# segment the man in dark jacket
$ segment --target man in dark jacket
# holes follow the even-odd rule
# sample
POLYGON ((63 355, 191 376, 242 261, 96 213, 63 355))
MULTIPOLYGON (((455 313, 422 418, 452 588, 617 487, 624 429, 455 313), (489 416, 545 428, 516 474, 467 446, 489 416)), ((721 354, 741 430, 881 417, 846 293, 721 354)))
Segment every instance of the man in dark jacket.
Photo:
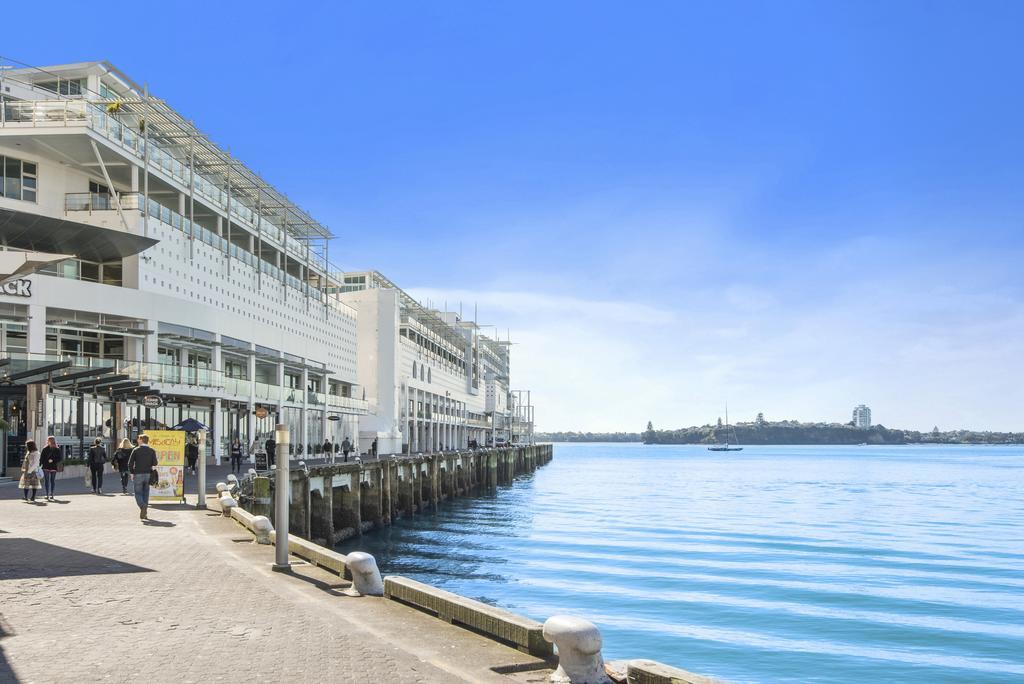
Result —
POLYGON ((268 462, 268 467, 275 465, 276 447, 276 443, 272 436, 266 440, 265 445, 265 449, 267 454, 268 462))
POLYGON ((157 453, 148 445, 149 439, 148 435, 143 434, 138 437, 138 445, 132 452, 129 458, 128 467, 133 479, 135 498, 140 510, 140 520, 148 520, 147 512, 150 490, 150 474, 157 464, 157 453))
POLYGON ((103 472, 107 459, 107 455, 101 438, 96 438, 92 446, 89 448, 87 462, 90 470, 92 487, 94 494, 102 494, 103 472))

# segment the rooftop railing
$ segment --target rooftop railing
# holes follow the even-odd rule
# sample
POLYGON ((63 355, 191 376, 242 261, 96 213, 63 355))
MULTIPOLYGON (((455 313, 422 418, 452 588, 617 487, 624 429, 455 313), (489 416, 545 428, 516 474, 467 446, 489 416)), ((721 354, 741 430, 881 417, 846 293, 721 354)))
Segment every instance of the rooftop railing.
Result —
MULTIPOLYGON (((0 109, 0 127, 60 127, 79 126, 88 127, 141 161, 145 160, 147 143, 146 138, 99 107, 82 100, 40 100, 36 101, 5 101, 0 109)), ((328 270, 326 260, 283 231, 272 218, 261 216, 252 208, 235 198, 229 199, 226 191, 200 173, 191 173, 187 164, 162 148, 159 143, 149 140, 149 165, 165 173, 186 188, 191 187, 196 196, 229 215, 250 230, 271 242, 276 243, 300 259, 308 259, 318 268, 328 270)))

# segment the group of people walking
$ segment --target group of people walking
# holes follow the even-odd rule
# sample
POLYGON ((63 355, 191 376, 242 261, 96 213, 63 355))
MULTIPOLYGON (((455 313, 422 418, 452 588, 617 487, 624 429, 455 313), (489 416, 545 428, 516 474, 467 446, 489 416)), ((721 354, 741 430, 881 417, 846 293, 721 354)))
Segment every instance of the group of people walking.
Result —
MULTIPOLYGON (((134 447, 129 439, 124 439, 109 461, 119 474, 123 494, 128 494, 128 481, 133 481, 133 492, 140 511, 140 520, 148 520, 149 487, 156 483, 157 453, 149 445, 149 436, 144 434, 138 437, 134 447)), ((55 501, 56 474, 63 469, 63 454, 54 437, 50 436, 41 452, 33 439, 25 443, 26 453, 22 463, 19 484, 26 502, 35 502, 38 490, 43 487, 46 501, 55 501)), ((101 439, 97 438, 88 451, 86 461, 89 468, 93 493, 102 494, 104 468, 108 458, 101 439)))
POLYGON ((37 448, 35 441, 29 440, 25 445, 26 455, 23 461, 19 486, 23 491, 25 500, 35 502, 38 489, 43 488, 45 500, 54 500, 56 474, 61 468, 63 457, 61 450, 56 444, 55 438, 51 436, 47 438, 47 443, 41 451, 37 448))

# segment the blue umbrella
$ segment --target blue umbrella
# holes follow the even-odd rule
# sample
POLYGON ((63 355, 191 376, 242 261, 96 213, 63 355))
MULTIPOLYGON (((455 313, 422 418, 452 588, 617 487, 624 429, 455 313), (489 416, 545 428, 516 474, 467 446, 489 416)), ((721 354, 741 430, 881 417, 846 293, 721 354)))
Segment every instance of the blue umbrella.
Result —
POLYGON ((209 428, 194 418, 188 418, 171 428, 173 430, 180 430, 188 432, 209 431, 209 428))

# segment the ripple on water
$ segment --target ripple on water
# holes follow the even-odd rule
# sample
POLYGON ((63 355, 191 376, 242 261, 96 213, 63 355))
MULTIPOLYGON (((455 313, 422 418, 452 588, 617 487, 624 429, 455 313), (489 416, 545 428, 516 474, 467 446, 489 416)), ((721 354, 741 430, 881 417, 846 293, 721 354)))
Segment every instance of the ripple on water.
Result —
POLYGON ((754 447, 727 459, 694 447, 642 447, 638 445, 557 445, 553 463, 487 497, 447 502, 437 514, 420 516, 344 544, 343 552, 360 548, 376 555, 383 572, 406 575, 540 619, 562 611, 584 616, 601 625, 607 658, 647 657, 737 681, 859 682, 865 680, 911 682, 1024 682, 1024 449, 996 447, 832 448, 754 447))

